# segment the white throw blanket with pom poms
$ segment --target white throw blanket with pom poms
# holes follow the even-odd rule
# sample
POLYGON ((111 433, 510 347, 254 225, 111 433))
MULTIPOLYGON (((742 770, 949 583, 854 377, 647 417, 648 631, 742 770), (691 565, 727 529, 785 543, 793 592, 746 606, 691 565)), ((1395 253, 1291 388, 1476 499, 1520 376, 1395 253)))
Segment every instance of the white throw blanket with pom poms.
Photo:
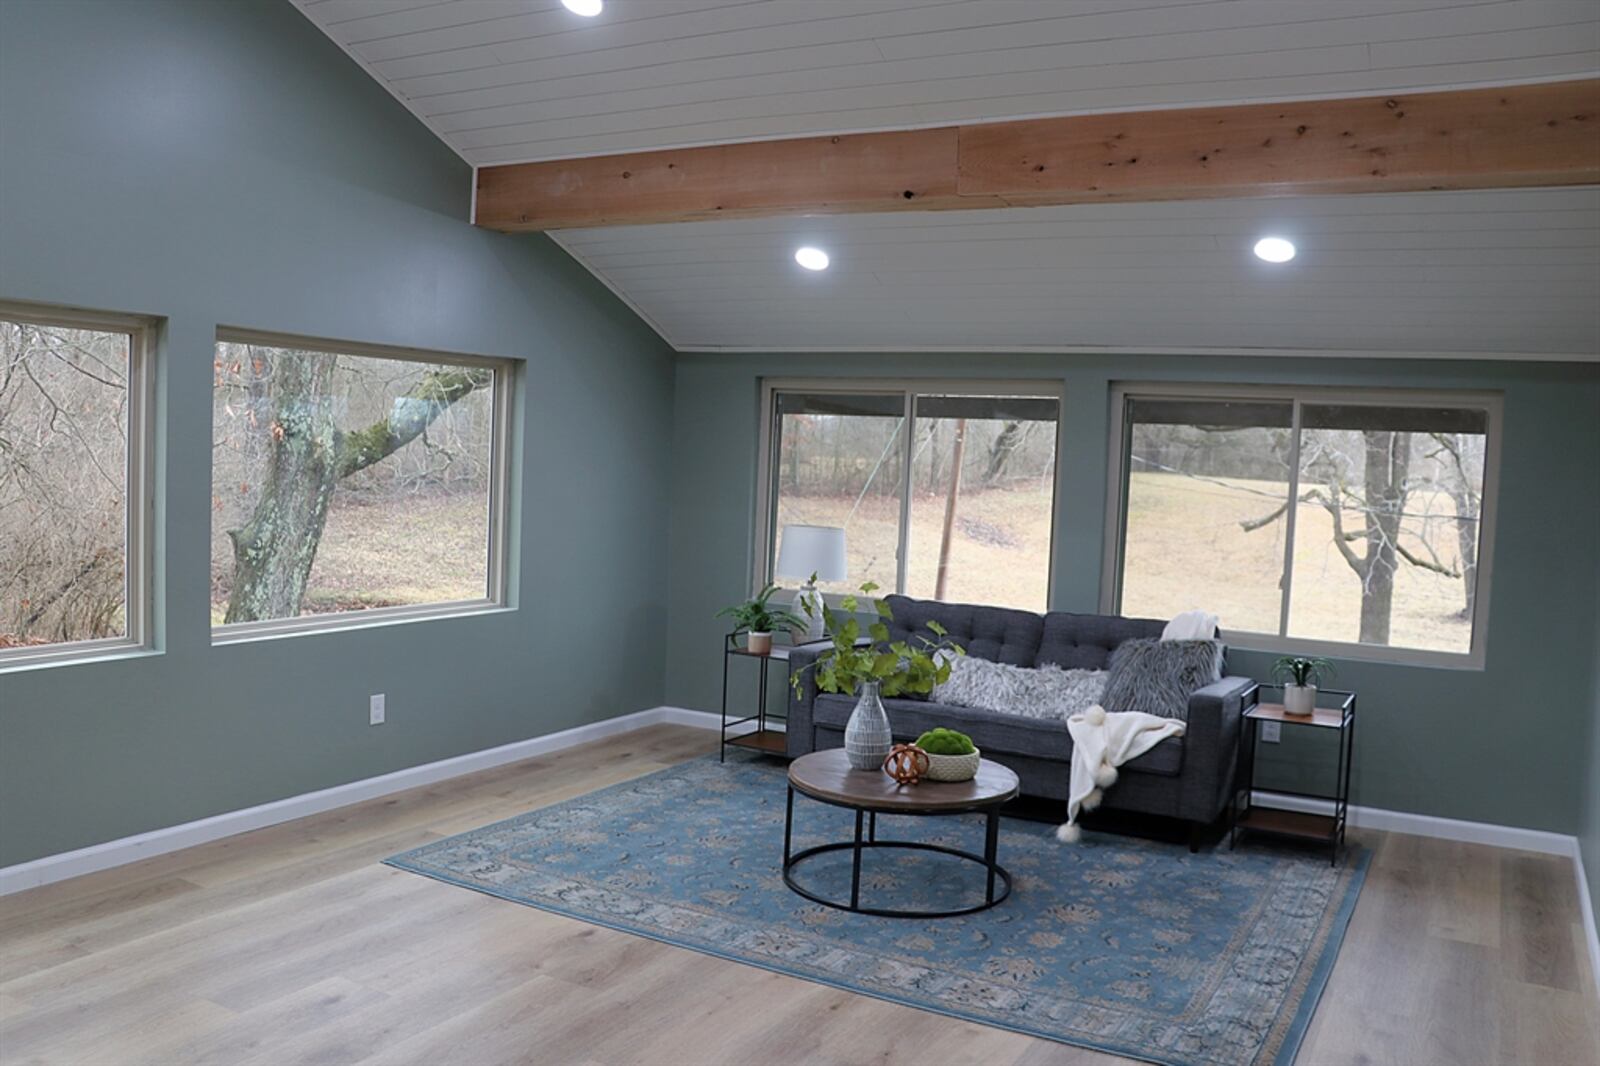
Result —
POLYGON ((1075 843, 1081 835, 1076 820, 1080 810, 1093 810, 1100 804, 1104 790, 1116 783, 1120 765, 1148 751, 1164 739, 1185 734, 1183 721, 1137 712, 1107 712, 1097 704, 1084 713, 1072 716, 1066 721, 1073 743, 1067 821, 1057 829, 1057 838, 1064 843, 1075 843))

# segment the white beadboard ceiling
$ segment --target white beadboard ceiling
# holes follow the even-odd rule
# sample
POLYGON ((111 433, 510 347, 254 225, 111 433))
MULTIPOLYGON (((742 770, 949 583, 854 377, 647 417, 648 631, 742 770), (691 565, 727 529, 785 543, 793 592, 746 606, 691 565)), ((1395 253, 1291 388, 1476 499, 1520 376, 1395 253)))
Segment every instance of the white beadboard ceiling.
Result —
MULTIPOLYGON (((480 166, 693 145, 1099 111, 1381 93, 1592 76, 1600 69, 1600 0, 607 0, 601 17, 581 19, 553 0, 291 0, 466 160, 480 166)), ((554 236, 680 349, 1116 349, 1491 353, 1600 358, 1600 190, 1589 188, 1057 207, 995 211, 753 220, 565 231, 554 236), (1272 268, 1248 255, 1251 242, 1267 231, 1291 236, 1301 248, 1294 263, 1272 268), (826 246, 835 262, 824 274, 805 273, 790 258, 802 241, 826 246)))
POLYGON ((1232 350, 1421 353, 1492 353, 1593 358, 1600 352, 1600 188, 1575 188, 1044 207, 982 211, 755 219, 562 231, 556 238, 681 350, 840 349, 1232 350), (1300 252, 1292 262, 1276 266, 1256 260, 1250 248, 1265 233, 1290 237, 1300 252), (793 262, 792 251, 803 243, 823 247, 833 258, 829 270, 812 274, 793 262))
POLYGON ((1600 3, 1595 0, 664 0, 608 0, 599 18, 583 19, 550 0, 292 0, 468 161, 483 165, 701 144, 1119 109, 1362 94, 1574 76, 1600 68, 1600 3))

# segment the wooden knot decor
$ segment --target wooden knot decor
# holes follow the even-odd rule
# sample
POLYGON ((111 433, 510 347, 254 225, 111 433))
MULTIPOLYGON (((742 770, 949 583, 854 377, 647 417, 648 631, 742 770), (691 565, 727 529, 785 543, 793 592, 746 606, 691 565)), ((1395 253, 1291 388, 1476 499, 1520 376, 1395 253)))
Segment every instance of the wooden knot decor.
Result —
POLYGON ((929 770, 930 761, 926 752, 915 744, 895 744, 883 764, 884 771, 900 785, 916 785, 929 770))

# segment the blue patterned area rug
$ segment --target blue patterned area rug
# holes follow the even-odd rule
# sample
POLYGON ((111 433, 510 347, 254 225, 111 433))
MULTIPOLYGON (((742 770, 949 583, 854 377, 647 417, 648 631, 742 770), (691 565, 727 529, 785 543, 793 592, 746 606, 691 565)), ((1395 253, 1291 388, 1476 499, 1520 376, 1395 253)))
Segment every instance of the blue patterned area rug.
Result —
MULTIPOLYGON (((1367 855, 1355 849, 1339 868, 1315 854, 1256 845, 1191 854, 1182 846, 1090 833, 1077 845, 1058 844, 1052 826, 1008 818, 1002 821, 999 858, 1016 880, 1012 896, 992 910, 961 918, 925 920, 859 916, 810 903, 784 886, 780 874, 785 796, 784 767, 751 757, 722 764, 708 757, 418 848, 388 860, 390 865, 517 902, 737 961, 945 1014, 1151 1062, 1177 1064, 1288 1064, 1292 1061, 1332 966, 1366 872, 1367 855)), ((940 910, 981 897, 983 869, 934 852, 890 850, 864 855, 862 905, 940 910)), ((878 817, 878 838, 943 843, 982 853, 982 817, 878 817)), ((853 814, 796 795, 794 848, 851 838, 853 814)), ((797 880, 827 898, 848 898, 849 851, 821 855, 796 868, 797 880)))

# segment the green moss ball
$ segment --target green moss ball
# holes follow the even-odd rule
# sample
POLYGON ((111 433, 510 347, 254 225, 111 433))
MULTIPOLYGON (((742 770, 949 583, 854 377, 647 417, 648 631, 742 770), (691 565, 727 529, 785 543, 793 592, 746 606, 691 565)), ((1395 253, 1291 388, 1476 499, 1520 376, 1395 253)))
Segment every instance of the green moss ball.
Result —
POLYGON ((970 737, 965 734, 947 728, 939 727, 922 734, 916 742, 917 746, 930 754, 947 755, 963 755, 973 753, 976 749, 970 737))

